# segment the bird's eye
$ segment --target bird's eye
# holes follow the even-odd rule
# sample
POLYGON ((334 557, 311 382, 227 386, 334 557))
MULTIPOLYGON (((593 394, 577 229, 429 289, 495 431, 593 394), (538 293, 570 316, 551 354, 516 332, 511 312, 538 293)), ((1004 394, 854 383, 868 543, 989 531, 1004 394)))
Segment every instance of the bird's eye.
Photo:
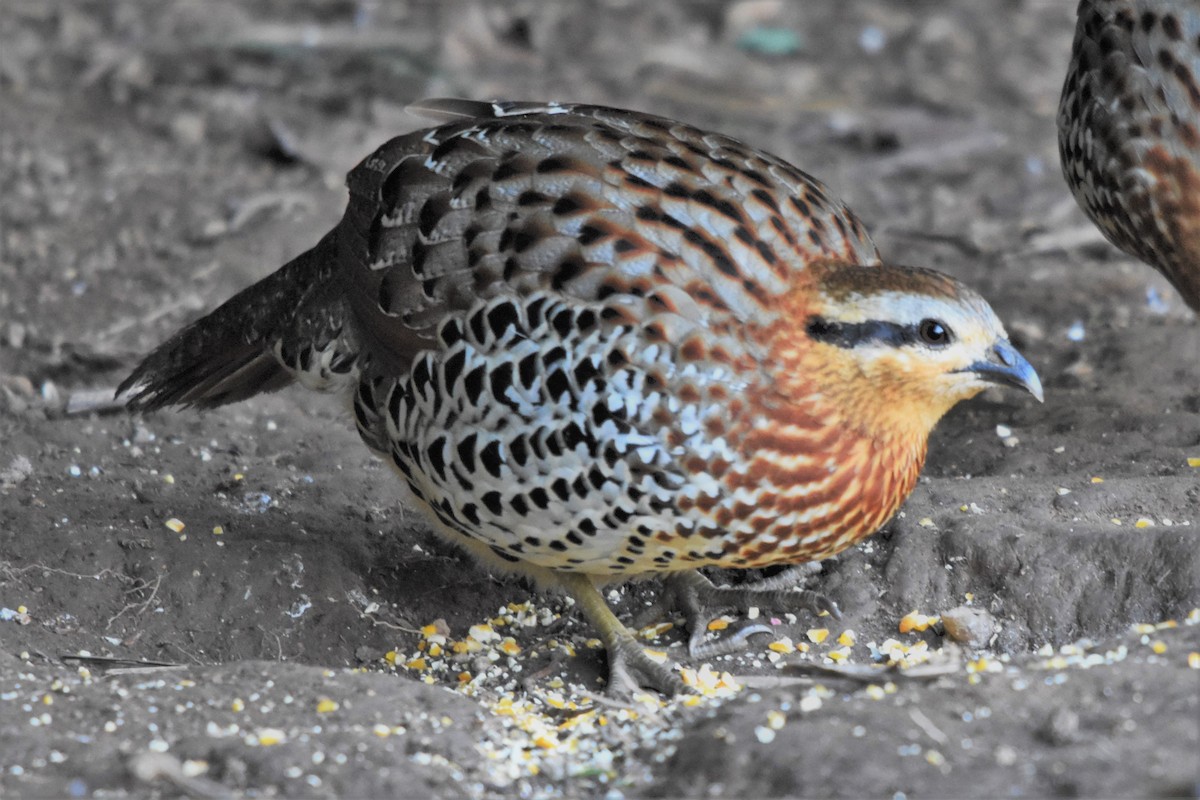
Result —
POLYGON ((919 324, 918 331, 921 341, 928 345, 937 346, 943 346, 950 343, 952 339, 952 334, 948 326, 936 319, 924 319, 919 324))

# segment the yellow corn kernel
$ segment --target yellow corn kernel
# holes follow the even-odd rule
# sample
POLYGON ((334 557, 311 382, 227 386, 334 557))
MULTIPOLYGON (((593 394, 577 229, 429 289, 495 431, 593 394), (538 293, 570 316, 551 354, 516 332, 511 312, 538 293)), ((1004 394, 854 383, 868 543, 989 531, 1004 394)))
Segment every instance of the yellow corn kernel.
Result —
POLYGON ((470 627, 469 632, 469 636, 478 642, 483 643, 490 641, 499 640, 500 636, 489 624, 479 624, 470 627))
POLYGON ((925 630, 927 627, 927 616, 914 610, 903 617, 900 621, 898 627, 899 632, 903 634, 916 630, 925 630))
POLYGON ((990 663, 986 657, 980 657, 979 659, 967 662, 966 668, 969 673, 986 672, 988 670, 990 663))
POLYGON ((639 635, 648 640, 653 639, 670 630, 674 627, 674 624, 669 622, 664 622, 647 626, 639 630, 639 635))
POLYGON ((286 740, 286 735, 282 730, 271 728, 267 728, 258 732, 257 737, 259 744, 265 747, 280 744, 286 740))

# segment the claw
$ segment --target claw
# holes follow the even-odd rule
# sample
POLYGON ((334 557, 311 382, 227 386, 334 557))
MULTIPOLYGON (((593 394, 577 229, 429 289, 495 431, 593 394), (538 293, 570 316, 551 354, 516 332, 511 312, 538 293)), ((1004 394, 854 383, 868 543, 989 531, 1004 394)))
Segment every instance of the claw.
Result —
POLYGON ((666 578, 667 595, 684 615, 690 634, 688 646, 690 656, 694 658, 709 658, 743 650, 748 646, 750 636, 771 631, 771 627, 759 623, 746 626, 732 634, 713 642, 706 641, 708 623, 723 610, 730 609, 744 612, 751 607, 764 606, 804 609, 817 614, 827 612, 835 619, 841 619, 840 609, 831 599, 813 590, 791 588, 804 579, 812 569, 807 565, 800 565, 753 584, 733 587, 718 587, 697 571, 677 573, 666 578))
POLYGON ((755 623, 742 627, 733 633, 712 641, 706 641, 704 628, 697 628, 692 631, 688 645, 689 655, 696 659, 708 659, 741 651, 747 649, 749 645, 749 637, 763 633, 773 633, 773 627, 760 623, 755 623))

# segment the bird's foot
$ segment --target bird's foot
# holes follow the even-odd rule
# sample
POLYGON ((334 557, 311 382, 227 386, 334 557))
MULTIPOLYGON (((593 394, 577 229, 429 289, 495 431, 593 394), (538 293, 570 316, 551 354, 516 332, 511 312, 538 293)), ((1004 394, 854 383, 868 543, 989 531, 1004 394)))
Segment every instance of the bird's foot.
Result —
POLYGON ((589 576, 577 574, 560 574, 558 578, 563 587, 572 594, 584 615, 596 629, 606 649, 609 675, 605 693, 619 701, 630 701, 635 693, 647 689, 655 690, 669 697, 690 691, 677 671, 668 663, 660 663, 649 656, 633 634, 615 616, 589 576))
POLYGON ((746 625, 735 632, 714 641, 707 641, 708 624, 724 610, 746 611, 753 607, 803 610, 818 614, 828 612, 834 619, 842 617, 836 603, 824 595, 809 589, 797 588, 811 572, 810 565, 798 565, 758 582, 737 586, 717 586, 698 571, 678 572, 665 578, 666 600, 683 613, 689 633, 688 651, 691 658, 709 658, 743 650, 747 647, 751 636, 774 631, 771 626, 761 623, 746 625))
POLYGON ((630 700, 637 693, 651 688, 669 697, 690 692, 679 673, 669 662, 661 663, 653 659, 636 639, 627 632, 627 636, 621 637, 606 647, 609 674, 605 692, 611 697, 626 701, 630 700))

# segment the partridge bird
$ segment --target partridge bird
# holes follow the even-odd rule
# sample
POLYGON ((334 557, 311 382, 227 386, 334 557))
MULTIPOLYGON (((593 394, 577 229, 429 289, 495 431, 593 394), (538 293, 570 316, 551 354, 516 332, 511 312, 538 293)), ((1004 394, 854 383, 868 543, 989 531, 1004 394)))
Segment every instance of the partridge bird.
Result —
POLYGON ((1058 111, 1059 148, 1064 175, 1082 209, 1115 246, 1162 272, 1193 310, 1200 312, 1200 5, 1182 0, 1081 0, 1071 60, 1058 111))
POLYGON ((430 100, 415 107, 443 124, 390 140, 350 172, 346 215, 316 246, 160 345, 125 382, 134 410, 173 405, 218 406, 293 382, 351 395, 358 431, 369 448, 393 466, 445 537, 496 567, 528 574, 572 594, 608 648, 611 690, 681 688, 677 673, 649 659, 607 605, 597 587, 635 577, 676 573, 693 597, 707 586, 695 569, 803 563, 835 554, 881 528, 918 480, 931 428, 949 408, 992 384, 1011 384, 1042 398, 1038 375, 1009 342, 999 320, 981 296, 948 276, 924 269, 883 265, 861 222, 821 184, 788 163, 727 137, 654 116, 595 106, 430 100))

